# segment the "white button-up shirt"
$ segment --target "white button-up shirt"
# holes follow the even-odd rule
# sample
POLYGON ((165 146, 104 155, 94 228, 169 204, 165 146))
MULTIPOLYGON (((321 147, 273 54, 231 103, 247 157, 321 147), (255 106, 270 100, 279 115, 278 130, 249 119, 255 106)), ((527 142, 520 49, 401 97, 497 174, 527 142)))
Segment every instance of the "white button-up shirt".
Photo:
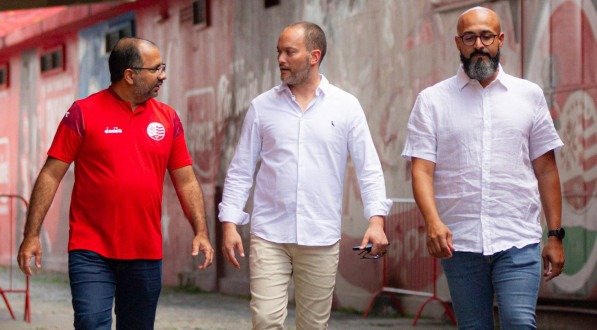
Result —
POLYGON ((323 75, 315 97, 303 113, 287 85, 281 84, 255 98, 251 103, 245 118, 240 138, 226 177, 222 201, 219 206, 219 220, 245 225, 249 220, 248 214, 243 211, 252 186, 257 161, 262 160, 255 181, 254 204, 251 219, 251 233, 268 241, 279 243, 293 243, 310 246, 323 246, 335 244, 341 238, 341 214, 344 178, 349 153, 352 158, 359 183, 366 218, 376 215, 387 215, 392 203, 386 197, 384 178, 381 165, 362 109, 356 97, 330 84, 323 75))
POLYGON ((541 88, 534 83, 505 74, 500 65, 497 78, 484 89, 477 81, 469 78, 461 67, 456 75, 422 91, 417 98, 408 123, 408 135, 402 156, 421 158, 435 163, 434 184, 436 205, 441 219, 452 230, 454 250, 482 253, 488 255, 514 247, 520 247, 540 241, 542 231, 540 223, 540 196, 531 161, 548 152, 563 145, 555 129, 541 88))

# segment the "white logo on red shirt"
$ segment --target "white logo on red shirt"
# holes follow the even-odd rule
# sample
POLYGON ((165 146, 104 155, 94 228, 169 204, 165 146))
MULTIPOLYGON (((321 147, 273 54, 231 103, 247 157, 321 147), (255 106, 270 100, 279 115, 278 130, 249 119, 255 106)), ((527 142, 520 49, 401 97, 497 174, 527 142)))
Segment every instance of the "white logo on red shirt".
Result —
POLYGON ((104 131, 105 134, 121 134, 123 132, 121 128, 115 126, 113 127, 106 127, 104 131))
POLYGON ((151 122, 147 127, 147 133, 149 137, 156 141, 158 141, 162 140, 165 136, 165 130, 164 126, 160 123, 156 122, 151 122))

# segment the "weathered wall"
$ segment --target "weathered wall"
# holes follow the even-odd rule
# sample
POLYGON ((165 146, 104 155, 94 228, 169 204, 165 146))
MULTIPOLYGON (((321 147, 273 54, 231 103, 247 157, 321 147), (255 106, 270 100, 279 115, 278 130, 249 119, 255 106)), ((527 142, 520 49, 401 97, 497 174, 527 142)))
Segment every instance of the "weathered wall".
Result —
MULTIPOLYGON (((15 192, 28 197, 60 118, 74 100, 108 86, 107 55, 104 51, 104 32, 125 19, 134 19, 137 36, 152 40, 159 46, 167 66, 167 78, 158 98, 176 108, 183 122, 196 173, 204 189, 208 221, 218 257, 215 267, 199 274, 195 269, 198 261, 190 257, 191 234, 168 178, 165 182, 163 217, 165 284, 196 284, 203 289, 248 294, 248 263, 245 259, 239 272, 221 261, 215 208, 246 110, 252 98, 279 83, 276 55, 277 37, 284 26, 298 20, 314 21, 323 27, 328 37, 328 52, 321 69, 330 81, 358 97, 365 111, 384 168, 388 196, 411 197, 409 164, 400 157, 405 138, 405 127, 414 99, 420 90, 454 74, 460 62, 454 42, 456 18, 472 1, 446 0, 365 1, 325 0, 281 1, 280 5, 265 9, 261 0, 210 1, 211 26, 205 28, 193 25, 180 16, 192 4, 189 0, 162 1, 146 0, 136 5, 96 7, 92 10, 72 9, 88 16, 77 25, 77 14, 67 14, 69 26, 43 40, 30 28, 4 40, 22 40, 0 51, 0 59, 9 59, 11 86, 0 94, 0 192, 15 192), (67 71, 45 76, 39 74, 39 51, 58 41, 66 45, 67 71), (39 44, 26 43, 26 35, 38 39, 39 44)), ((597 301, 596 191, 597 169, 596 81, 597 19, 595 0, 504 0, 480 2, 500 13, 506 40, 502 53, 502 65, 507 72, 530 79, 543 87, 558 130, 566 146, 558 155, 564 191, 564 224, 569 233, 565 241, 568 258, 564 275, 542 287, 541 297, 597 301)), ((363 309, 381 284, 381 262, 361 262, 349 248, 359 242, 366 227, 354 169, 347 170, 343 212, 343 233, 335 306, 363 309)), ((68 236, 68 209, 73 176, 72 168, 65 178, 43 227, 44 268, 66 270, 66 244, 68 236)), ((408 254, 398 254, 393 262, 402 267, 414 268, 427 257, 425 249, 415 243, 408 254)), ((417 280, 417 289, 428 291, 434 282, 417 280)), ((444 277, 438 276, 441 297, 448 297, 444 277)), ((387 228, 404 241, 407 234, 396 228, 387 228)), ((0 262, 6 259, 6 245, 0 241, 0 262)), ((0 200, 0 220, 5 218, 6 201, 0 200)), ((247 248, 249 232, 246 225, 241 230, 247 248)), ((47 26, 60 26, 54 18, 47 26)))

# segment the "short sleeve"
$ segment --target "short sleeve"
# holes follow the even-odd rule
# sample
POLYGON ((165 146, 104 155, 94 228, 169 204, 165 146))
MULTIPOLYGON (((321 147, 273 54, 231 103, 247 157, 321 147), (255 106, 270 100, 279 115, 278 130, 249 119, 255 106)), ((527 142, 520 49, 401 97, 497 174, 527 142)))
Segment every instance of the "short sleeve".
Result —
POLYGON ((192 165, 192 159, 188 150, 184 134, 184 130, 180 119, 177 114, 173 111, 174 115, 173 120, 173 144, 171 149, 170 156, 168 162, 168 169, 171 170, 177 169, 185 166, 192 165))
POLYGON ((416 100, 410 115, 407 126, 407 136, 402 156, 410 160, 413 157, 420 158, 434 162, 436 162, 437 150, 437 142, 435 124, 431 119, 431 115, 428 108, 425 103, 423 94, 419 94, 416 100))
POLYGON ((529 145, 531 160, 534 160, 547 152, 551 150, 562 148, 563 143, 559 137, 554 125, 553 121, 547 106, 545 98, 541 90, 538 94, 536 104, 532 129, 529 139, 529 145))
POLYGON ((67 163, 71 163, 75 159, 85 133, 82 111, 76 102, 71 107, 65 114, 59 125, 56 133, 47 154, 51 157, 58 159, 67 163))

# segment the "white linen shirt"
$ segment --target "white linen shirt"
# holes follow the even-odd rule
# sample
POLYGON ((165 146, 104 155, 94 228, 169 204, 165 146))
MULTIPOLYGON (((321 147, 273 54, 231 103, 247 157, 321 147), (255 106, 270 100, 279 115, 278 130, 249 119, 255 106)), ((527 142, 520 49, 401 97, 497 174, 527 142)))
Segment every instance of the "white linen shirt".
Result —
POLYGON ((469 78, 461 66, 456 75, 422 91, 418 96, 408 122, 408 135, 402 156, 421 158, 435 163, 434 183, 435 199, 440 217, 453 233, 453 244, 456 251, 478 252, 488 255, 514 247, 520 248, 526 245, 539 242, 542 234, 540 219, 541 206, 537 182, 532 165, 532 161, 549 151, 563 145, 555 129, 541 88, 535 84, 506 74, 500 66, 497 78, 484 89, 477 81, 469 78))
POLYGON ((365 218, 369 219, 373 215, 387 215, 392 203, 386 196, 383 171, 362 109, 356 97, 330 84, 323 75, 315 97, 303 113, 287 85, 282 84, 256 97, 251 103, 245 118, 240 138, 226 177, 222 201, 219 205, 219 220, 239 224, 249 223, 249 215, 243 211, 252 186, 257 162, 262 159, 255 181, 254 203, 251 218, 251 233, 263 239, 277 243, 293 243, 310 246, 328 246, 336 243, 341 238, 341 214, 344 176, 349 154, 352 158, 359 183, 365 218))

